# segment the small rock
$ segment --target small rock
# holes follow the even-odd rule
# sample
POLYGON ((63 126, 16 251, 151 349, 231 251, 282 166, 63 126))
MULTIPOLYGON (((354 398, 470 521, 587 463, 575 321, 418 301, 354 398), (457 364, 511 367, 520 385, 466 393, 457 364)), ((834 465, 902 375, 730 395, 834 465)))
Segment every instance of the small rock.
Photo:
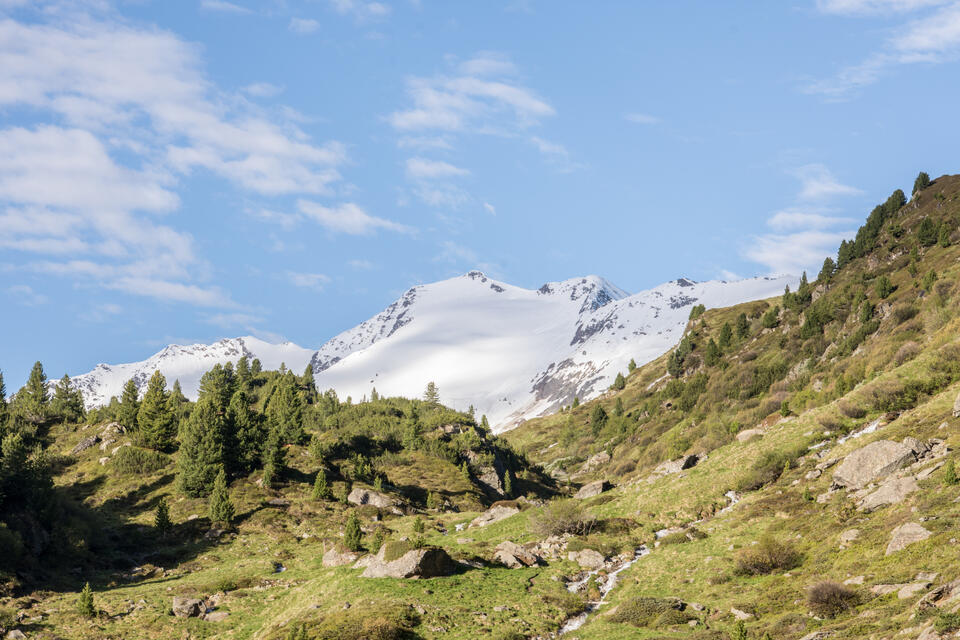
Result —
POLYGON ((267 501, 267 504, 271 506, 283 508, 285 507, 289 507, 291 503, 288 499, 282 498, 276 497, 278 498, 272 498, 267 501))
POLYGON ((83 439, 71 450, 70 455, 76 455, 83 451, 96 445, 100 440, 100 436, 94 435, 83 439))
POLYGON ((903 600, 912 598, 929 588, 930 583, 926 582, 918 582, 903 586, 897 593, 899 599, 903 600))
POLYGON ((736 438, 740 443, 746 442, 756 437, 763 437, 764 433, 763 429, 754 428, 746 429, 741 431, 736 434, 736 438))
POLYGON ((830 636, 832 632, 822 631, 815 631, 804 636, 799 640, 824 640, 830 636))
POLYGON ((860 575, 860 576, 851 577, 846 580, 842 583, 849 586, 854 585, 863 585, 865 580, 864 576, 860 575))
POLYGON ((926 582, 931 583, 936 580, 940 573, 932 572, 921 572, 916 575, 915 580, 919 582, 926 582))
POLYGON ((109 461, 110 459, 109 455, 104 457, 100 457, 98 461, 101 466, 105 466, 109 461))
POLYGON ((539 563, 540 558, 523 547, 511 541, 505 541, 497 545, 493 558, 494 561, 512 569, 534 566, 539 563))
POLYGON ((504 519, 514 515, 521 511, 516 507, 504 505, 495 505, 482 514, 478 516, 470 523, 469 527, 482 527, 504 519))
POLYGON ((605 557, 597 551, 592 549, 585 549, 568 553, 568 560, 577 563, 581 568, 590 569, 597 569, 603 566, 605 562, 605 557))
POLYGON ((324 553, 322 559, 322 563, 324 567, 335 567, 342 566, 353 563, 357 560, 358 554, 348 551, 340 551, 335 546, 324 553))
POLYGON ((902 478, 891 478, 884 481, 877 490, 863 498, 858 504, 858 508, 864 511, 869 512, 888 505, 899 504, 912 493, 918 491, 920 487, 913 475, 902 478))
POLYGON ((183 597, 173 597, 172 609, 175 616, 183 618, 194 617, 200 616, 204 609, 202 600, 183 597))
POLYGON ((731 612, 737 620, 745 621, 750 619, 754 617, 753 614, 734 608, 730 609, 731 612))
POLYGON ((15 629, 8 632, 5 636, 6 640, 26 640, 27 636, 19 630, 15 629))
POLYGON ((610 488, 610 484, 603 480, 599 480, 589 483, 580 488, 574 497, 580 499, 584 499, 596 496, 609 489, 610 488))
POLYGON ((205 614, 203 617, 204 620, 208 622, 220 622, 224 620, 229 616, 229 612, 221 611, 215 611, 205 614))
POLYGON ((592 471, 601 466, 608 463, 611 459, 610 455, 606 451, 602 451, 591 456, 581 467, 580 472, 584 473, 592 471))
POLYGON ((386 509, 394 507, 397 503, 397 501, 385 494, 357 487, 352 490, 348 496, 347 501, 353 504, 360 505, 369 504, 379 508, 386 509))
POLYGON ((857 529, 850 529, 841 533, 839 537, 840 541, 846 544, 848 544, 858 539, 860 535, 860 531, 857 529))
POLYGON ((917 523, 910 522, 899 526, 892 532, 891 540, 886 548, 885 555, 890 555, 905 548, 909 545, 922 541, 930 537, 932 533, 917 523))

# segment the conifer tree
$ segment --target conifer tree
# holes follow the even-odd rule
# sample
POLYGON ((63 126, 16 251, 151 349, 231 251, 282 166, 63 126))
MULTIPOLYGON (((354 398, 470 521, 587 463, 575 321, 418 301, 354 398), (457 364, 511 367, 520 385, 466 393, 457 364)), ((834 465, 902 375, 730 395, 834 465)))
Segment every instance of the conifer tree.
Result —
POLYGON ((228 408, 226 422, 230 429, 227 440, 229 453, 228 470, 235 475, 242 475, 248 473, 258 466, 262 460, 265 437, 261 416, 253 409, 246 393, 240 388, 234 393, 228 408))
POLYGON ((937 225, 928 217, 924 217, 917 228, 917 239, 921 246, 928 247, 937 242, 939 236, 937 225))
POLYGON ((440 400, 439 392, 436 384, 432 381, 427 384, 423 397, 424 401, 430 404, 438 404, 440 400))
POLYGON ((263 483, 265 487, 269 488, 273 486, 283 472, 285 467, 284 462, 284 452, 282 439, 279 433, 275 428, 271 428, 267 435, 263 453, 263 483))
POLYGON ((323 469, 322 469, 317 472, 313 488, 313 499, 317 501, 329 499, 330 495, 330 490, 328 486, 326 475, 323 469))
POLYGON ((221 524, 228 526, 232 523, 235 513, 234 508, 230 499, 228 489, 225 470, 221 465, 218 471, 215 479, 209 503, 209 517, 211 522, 221 524))
POLYGON ((490 425, 488 421, 487 417, 485 414, 481 416, 481 422, 480 426, 487 432, 491 431, 490 430, 490 425))
POLYGON ((913 188, 912 195, 916 195, 920 191, 930 185, 931 182, 929 176, 926 172, 920 172, 915 180, 913 188))
POLYGON ((154 527, 162 537, 167 537, 166 536, 172 528, 172 522, 169 513, 169 507, 165 497, 162 497, 158 503, 156 508, 154 522, 154 527))
POLYGON ((512 477, 511 471, 507 470, 504 474, 504 495, 509 498, 513 496, 512 477))
POLYGON ((572 408, 576 408, 580 406, 580 402, 578 397, 576 396, 575 396, 572 403, 572 408))
POLYGON ((600 432, 605 425, 608 417, 606 412, 598 402, 594 407, 591 414, 591 427, 592 431, 595 436, 600 432))
MULTIPOLYGON (((301 379, 305 399, 308 404, 314 404, 316 401, 318 396, 312 364, 308 364, 301 379)), ((371 400, 375 400, 375 398, 371 398, 371 400)))
POLYGON ((344 538, 344 544, 349 551, 357 552, 362 549, 362 532, 360 522, 356 512, 351 511, 346 524, 344 538))
POLYGON ((252 376, 258 376, 262 371, 262 366, 260 360, 256 357, 251 363, 250 369, 252 376))
POLYGON ((83 588, 78 599, 77 608, 80 615, 89 618, 95 617, 97 613, 96 611, 93 592, 88 581, 83 588))
POLYGON ((822 283, 828 282, 833 276, 837 269, 835 262, 831 257, 827 257, 824 261, 821 269, 818 275, 818 281, 822 283))
POLYGON ((0 437, 2 437, 4 427, 6 423, 9 411, 7 403, 6 390, 2 372, 0 372, 0 437))
POLYGON ((139 410, 138 390, 135 381, 131 378, 124 385, 119 407, 118 412, 117 419, 122 425, 131 430, 137 430, 137 417, 139 410))
POLYGON ((201 397, 198 401, 192 413, 183 425, 180 436, 181 440, 178 462, 178 472, 177 483, 181 491, 190 496, 197 497, 207 494, 217 474, 222 467, 224 454, 224 416, 217 412, 213 399, 209 397, 201 397))
POLYGON ((84 416, 84 412, 83 399, 80 391, 74 388, 68 375, 65 374, 61 379, 55 389, 53 398, 50 404, 50 409, 52 414, 65 422, 75 422, 81 420, 84 416))
POLYGON ((721 328, 718 344, 721 350, 726 350, 731 344, 733 336, 733 331, 729 323, 725 322, 721 328))
POLYGON ((637 364, 633 358, 632 357, 628 364, 628 372, 631 373, 637 368, 637 364))
POLYGON ((47 385, 47 379, 41 363, 37 361, 33 366, 27 383, 17 395, 19 400, 18 404, 29 421, 36 423, 42 422, 46 419, 49 407, 49 395, 47 385))
POLYGON ((626 382, 625 378, 622 373, 618 372, 618 373, 612 386, 613 390, 624 390, 626 382))
POLYGON ((280 444, 297 444, 302 440, 303 436, 302 420, 303 416, 303 405, 301 397, 297 392, 295 376, 288 372, 278 380, 276 388, 268 401, 266 411, 267 419, 270 431, 275 431, 279 437, 280 444))
POLYGON ((745 338, 749 335, 750 325, 745 313, 741 313, 737 318, 736 323, 736 331, 737 337, 741 339, 745 338))
POLYGON ((218 413, 225 414, 235 389, 235 383, 232 366, 227 367, 217 364, 201 377, 198 397, 206 397, 211 399, 218 413))
POLYGON ((624 416, 624 408, 623 403, 621 397, 617 397, 614 410, 614 414, 617 418, 624 416))
POLYGON ((705 349, 704 361, 707 366, 714 366, 719 363, 721 354, 720 348, 714 340, 713 338, 710 338, 705 349))
POLYGON ((151 377, 137 414, 137 421, 140 441, 144 446, 160 451, 168 450, 172 448, 176 434, 176 426, 174 418, 168 406, 168 396, 166 390, 166 379, 157 369, 151 377))
POLYGON ((954 461, 952 460, 948 460, 944 467, 943 476, 943 483, 948 486, 952 486, 957 485, 960 481, 958 477, 954 461))
POLYGON ((938 245, 942 248, 946 248, 950 246, 950 240, 951 230, 949 224, 943 223, 940 227, 938 238, 938 245))
POLYGON ((184 416, 184 408, 188 401, 182 392, 179 380, 175 380, 172 388, 168 395, 167 402, 168 411, 174 420, 175 426, 179 426, 184 416))
POLYGON ((250 384, 252 375, 248 356, 244 355, 238 361, 235 370, 235 376, 239 387, 244 390, 247 390, 250 384))

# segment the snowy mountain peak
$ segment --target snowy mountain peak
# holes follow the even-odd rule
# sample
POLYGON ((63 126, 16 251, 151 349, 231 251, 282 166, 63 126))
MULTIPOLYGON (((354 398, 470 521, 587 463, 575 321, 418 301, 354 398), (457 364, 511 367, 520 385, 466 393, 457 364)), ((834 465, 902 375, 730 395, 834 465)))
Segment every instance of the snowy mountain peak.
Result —
POLYGON ((594 275, 590 275, 585 277, 569 279, 563 281, 546 283, 537 290, 538 294, 569 298, 572 302, 582 300, 580 307, 580 312, 593 311, 613 301, 623 299, 631 295, 603 278, 594 275))

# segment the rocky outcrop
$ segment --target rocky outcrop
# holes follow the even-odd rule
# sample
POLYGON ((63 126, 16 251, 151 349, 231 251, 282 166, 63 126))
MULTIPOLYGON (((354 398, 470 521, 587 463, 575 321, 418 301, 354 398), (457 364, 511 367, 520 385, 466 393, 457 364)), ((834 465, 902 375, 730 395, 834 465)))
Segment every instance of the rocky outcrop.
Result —
POLYGON ((204 601, 197 599, 182 597, 173 597, 172 610, 175 616, 183 618, 198 617, 205 612, 204 601))
POLYGON ((833 479, 835 485, 854 490, 862 489, 869 484, 885 477, 916 460, 916 455, 910 447, 904 444, 886 440, 879 440, 854 451, 849 454, 834 472, 833 479))
POLYGON ((70 452, 71 455, 76 455, 94 446, 100 441, 100 437, 98 435, 94 435, 82 439, 70 452))
POLYGON ((342 566, 354 563, 358 559, 358 554, 348 551, 340 551, 337 547, 333 547, 325 552, 322 558, 322 563, 324 567, 335 567, 342 566))
POLYGON ((397 503, 394 499, 384 494, 371 490, 363 489, 358 487, 353 489, 347 497, 348 502, 357 505, 371 505, 383 509, 389 509, 395 507, 397 503))
POLYGON ((514 569, 534 566, 540 563, 540 558, 526 548, 511 541, 504 541, 495 547, 495 552, 493 556, 493 561, 514 569))
POLYGON ((907 476, 902 478, 889 478, 882 483, 879 488, 860 499, 857 506, 861 510, 869 512, 888 505, 897 504, 903 501, 912 493, 920 489, 914 476, 907 476))
POLYGON ((451 575, 457 569, 457 565, 444 549, 436 548, 427 548, 410 550, 400 557, 392 561, 386 561, 384 557, 385 545, 360 576, 366 578, 385 578, 406 579, 427 578, 451 575))
POLYGON ((602 451, 593 455, 584 462, 580 469, 580 473, 589 473, 610 462, 611 456, 606 451, 602 451))
POLYGON ((891 540, 886 548, 885 555, 890 555, 905 548, 910 545, 925 540, 933 534, 918 523, 909 522, 899 526, 892 532, 891 540))
POLYGON ((598 480, 587 484, 580 488, 574 497, 580 499, 584 499, 596 496, 609 489, 611 485, 603 480, 598 480))
POLYGON ((469 527, 482 527, 504 519, 514 515, 521 511, 516 506, 502 505, 494 505, 484 513, 478 516, 470 523, 469 527))
POLYGON ((922 611, 931 607, 946 608, 953 608, 953 605, 960 603, 960 579, 958 579, 935 588, 921 598, 916 605, 918 610, 922 611))
POLYGON ((577 563, 581 568, 588 569, 600 569, 605 563, 605 557, 598 551, 591 549, 585 549, 568 553, 568 560, 577 563))
POLYGON ((739 442, 743 443, 755 438, 762 437, 764 434, 764 430, 757 428, 752 428, 750 429, 746 429, 737 433, 736 438, 739 442))
POLYGON ((676 473, 691 468, 707 457, 703 455, 690 454, 692 455, 686 455, 676 460, 668 461, 663 462, 654 469, 653 473, 657 475, 666 475, 676 473))

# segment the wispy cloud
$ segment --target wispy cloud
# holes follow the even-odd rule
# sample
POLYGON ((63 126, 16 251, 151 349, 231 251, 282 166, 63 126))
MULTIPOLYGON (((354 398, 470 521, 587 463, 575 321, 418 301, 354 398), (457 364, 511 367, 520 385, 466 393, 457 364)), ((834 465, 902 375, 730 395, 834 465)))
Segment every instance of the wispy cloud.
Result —
POLYGON ((318 273, 306 273, 287 271, 288 280, 296 287, 312 289, 316 291, 321 291, 331 280, 328 276, 318 273))
POLYGON ((626 114, 624 118, 628 121, 636 124, 649 125, 659 124, 662 120, 658 117, 643 113, 635 112, 626 114))
POLYGON ((28 285, 14 285, 5 289, 5 292, 19 303, 25 306, 36 306, 44 304, 48 301, 48 297, 35 291, 28 285))
POLYGON ((573 161, 570 152, 561 144, 549 141, 533 135, 530 140, 533 144, 546 159, 551 164, 564 173, 568 173, 583 168, 582 164, 573 161))
POLYGON ((847 15, 860 15, 893 12, 910 12, 927 7, 945 4, 951 0, 817 0, 816 5, 819 10, 824 13, 847 15))
POLYGON ((486 211, 490 214, 495 216, 496 214, 496 208, 491 204, 487 202, 484 202, 482 206, 483 206, 484 210, 486 211))
POLYGON ((201 0, 200 7, 205 10, 239 14, 249 14, 253 12, 250 9, 234 3, 223 0, 201 0))
POLYGON ((354 203, 346 203, 330 208, 308 200, 299 200, 297 204, 299 211, 309 219, 319 224, 331 232, 353 235, 369 235, 380 229, 397 232, 406 233, 414 232, 412 228, 389 220, 373 216, 365 212, 361 207, 354 203))
POLYGON ((356 259, 348 261, 348 265, 352 268, 359 271, 369 271, 374 269, 375 265, 371 262, 367 260, 359 259, 356 259))
POLYGON ((243 87, 242 91, 247 94, 256 97, 272 97, 278 95, 284 91, 284 87, 268 83, 262 82, 248 85, 243 87))
POLYGON ((767 224, 774 229, 778 230, 805 229, 822 229, 834 227, 840 224, 852 224, 856 222, 854 218, 844 217, 835 217, 820 213, 795 208, 778 211, 768 219, 767 224))
POLYGON ((427 159, 420 157, 415 157, 406 160, 406 172, 408 177, 419 180, 426 179, 446 178, 451 177, 468 175, 470 171, 455 166, 446 162, 427 159))
POLYGON ((362 22, 385 18, 391 13, 391 7, 385 3, 360 0, 330 0, 330 4, 335 11, 342 15, 351 15, 358 21, 362 22))
POLYGON ((319 29, 320 25, 318 20, 294 17, 290 21, 288 26, 289 30, 295 33, 303 35, 314 33, 319 29))
POLYGON ((801 181, 802 186, 798 197, 803 200, 820 200, 840 196, 859 195, 863 193, 860 189, 840 183, 830 171, 823 164, 809 164, 795 169, 792 174, 801 181))

